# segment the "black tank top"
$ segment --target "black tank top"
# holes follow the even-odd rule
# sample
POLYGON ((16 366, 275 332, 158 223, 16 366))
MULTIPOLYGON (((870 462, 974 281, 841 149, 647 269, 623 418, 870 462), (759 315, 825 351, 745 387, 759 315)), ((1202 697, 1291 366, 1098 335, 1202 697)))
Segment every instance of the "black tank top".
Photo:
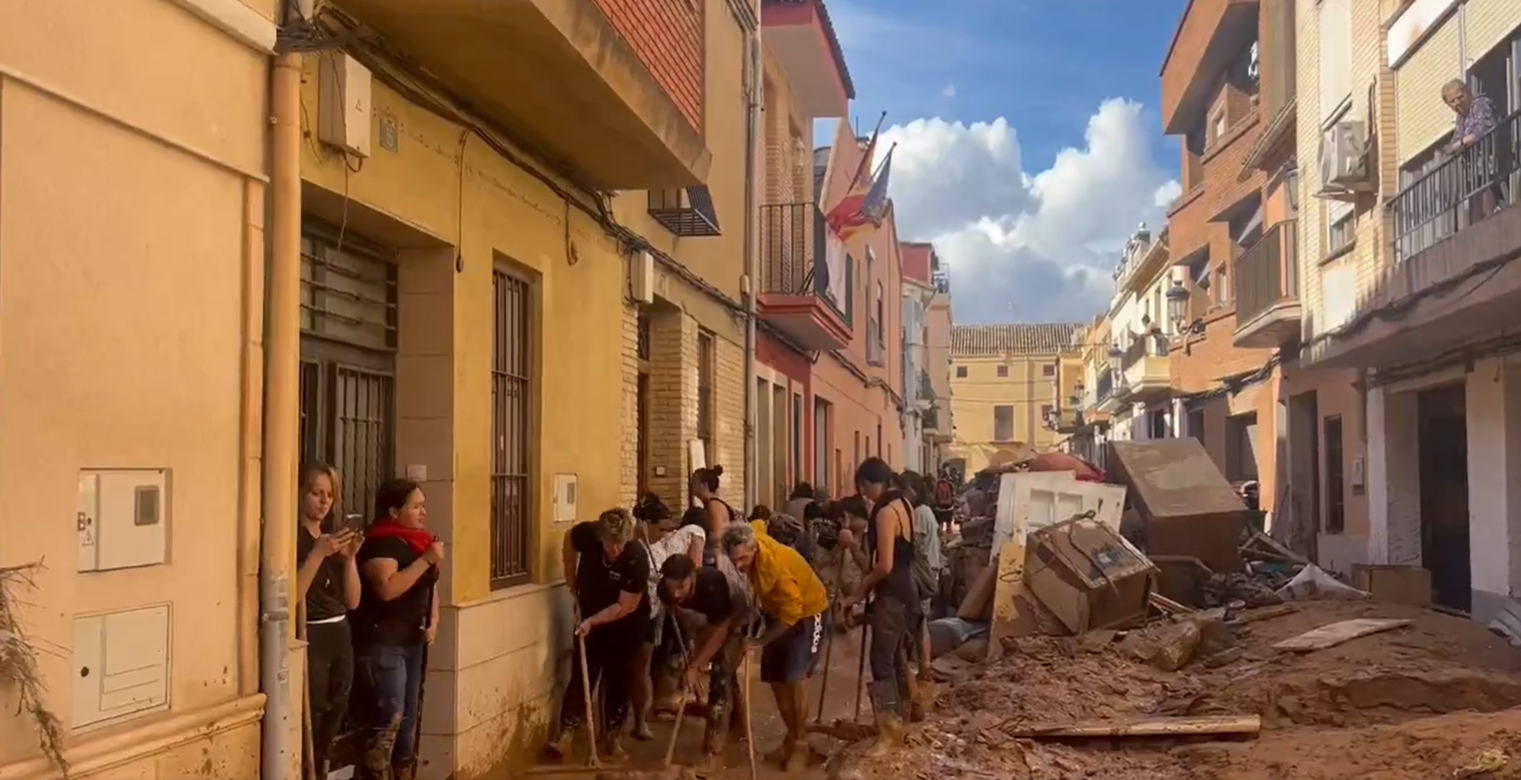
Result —
MULTIPOLYGON (((893 566, 887 578, 875 587, 877 597, 890 597, 901 600, 908 608, 917 608, 919 600, 911 569, 916 549, 912 540, 895 534, 893 540, 893 566)), ((895 490, 887 490, 873 508, 867 529, 867 541, 875 556, 880 540, 877 533, 877 516, 895 502, 900 502, 911 519, 912 508, 902 494, 895 490)))

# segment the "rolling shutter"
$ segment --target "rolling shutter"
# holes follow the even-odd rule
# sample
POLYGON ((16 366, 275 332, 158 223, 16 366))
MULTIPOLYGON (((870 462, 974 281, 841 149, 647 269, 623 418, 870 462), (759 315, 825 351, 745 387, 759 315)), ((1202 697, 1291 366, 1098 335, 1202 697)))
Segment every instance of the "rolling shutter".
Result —
POLYGON ((1460 26, 1455 21, 1457 17, 1450 17, 1398 68, 1396 85, 1397 151, 1401 167, 1450 134, 1455 122, 1454 115, 1441 99, 1441 88, 1447 81, 1464 75, 1460 54, 1460 26))

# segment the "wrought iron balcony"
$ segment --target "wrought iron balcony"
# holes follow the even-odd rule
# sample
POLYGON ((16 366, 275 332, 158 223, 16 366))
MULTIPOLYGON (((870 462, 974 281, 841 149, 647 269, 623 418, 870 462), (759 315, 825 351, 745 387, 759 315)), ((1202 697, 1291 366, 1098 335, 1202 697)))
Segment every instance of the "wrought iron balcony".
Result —
POLYGON ((708 237, 721 235, 717 214, 710 191, 705 185, 692 187, 649 190, 647 212, 674 235, 682 237, 708 237))
POLYGON ((849 287, 850 264, 846 260, 844 245, 831 238, 822 212, 815 202, 764 205, 760 208, 761 275, 758 292, 761 316, 806 350, 842 349, 850 341, 851 331, 847 315, 836 302, 849 287))
POLYGON ((1236 288, 1236 325, 1234 343, 1242 348, 1271 348, 1285 345, 1299 339, 1301 314, 1297 262, 1297 221, 1288 219, 1268 229, 1258 241, 1235 260, 1234 276, 1236 288))

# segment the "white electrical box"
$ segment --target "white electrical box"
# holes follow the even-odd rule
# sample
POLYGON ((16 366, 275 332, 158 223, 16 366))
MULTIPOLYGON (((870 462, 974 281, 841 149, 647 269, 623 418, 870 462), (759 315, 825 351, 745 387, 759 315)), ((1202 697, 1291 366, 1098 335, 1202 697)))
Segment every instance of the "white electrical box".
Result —
POLYGON ((319 87, 318 138, 322 143, 335 147, 360 158, 368 158, 371 152, 372 73, 352 57, 341 52, 328 52, 321 56, 319 67, 319 87))
POLYGON ((554 478, 553 513, 553 523, 567 523, 574 522, 578 517, 578 478, 576 474, 556 474, 554 478))
POLYGON ((649 251, 642 250, 632 253, 629 262, 629 268, 631 295, 635 302, 646 304, 653 304, 655 299, 655 276, 654 259, 649 251))
POLYGON ((163 564, 167 560, 169 485, 168 471, 162 470, 85 470, 79 474, 77 518, 77 572, 92 572, 163 564))
POLYGON ((113 613, 75 618, 74 623, 71 726, 76 729, 134 714, 167 708, 169 701, 169 670, 170 606, 161 605, 113 613))

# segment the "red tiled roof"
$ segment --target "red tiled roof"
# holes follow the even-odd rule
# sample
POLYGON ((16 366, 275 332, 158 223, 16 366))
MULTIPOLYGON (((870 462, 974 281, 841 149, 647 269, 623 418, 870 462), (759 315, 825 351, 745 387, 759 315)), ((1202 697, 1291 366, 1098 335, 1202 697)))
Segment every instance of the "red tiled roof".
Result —
POLYGON ((956 325, 951 330, 951 353, 953 357, 992 357, 1004 355, 1039 354, 1054 354, 1075 351, 1081 348, 1080 341, 1087 328, 1081 323, 1037 323, 1033 324, 956 325))

